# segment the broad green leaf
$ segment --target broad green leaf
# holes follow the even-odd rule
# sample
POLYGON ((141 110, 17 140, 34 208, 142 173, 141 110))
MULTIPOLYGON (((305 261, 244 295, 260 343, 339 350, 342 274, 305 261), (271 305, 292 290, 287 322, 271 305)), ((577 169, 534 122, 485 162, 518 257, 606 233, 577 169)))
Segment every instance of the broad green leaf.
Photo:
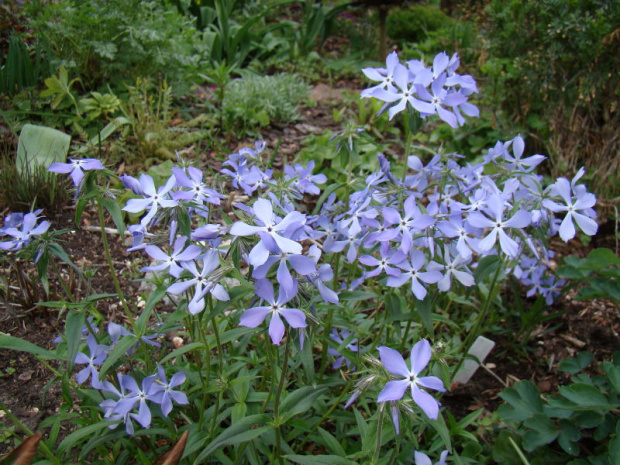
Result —
POLYGON ((523 421, 543 411, 543 404, 537 387, 530 380, 525 380, 515 384, 513 388, 508 388, 498 395, 508 404, 501 405, 498 409, 499 415, 505 419, 512 420, 523 421))
POLYGON ((579 429, 570 421, 564 420, 559 421, 560 432, 558 438, 558 442, 564 451, 569 454, 574 456, 578 455, 579 448, 577 443, 581 437, 579 429))
POLYGON ((600 390, 593 386, 583 383, 574 383, 568 386, 559 386, 559 394, 577 405, 577 407, 584 408, 614 408, 609 403, 607 398, 602 394, 600 390))
POLYGON ((555 423, 550 418, 543 414, 539 413, 527 419, 524 423, 524 425, 533 431, 527 431, 524 437, 524 448, 530 452, 542 445, 552 442, 558 435, 558 429, 555 423))
POLYGON ((22 339, 7 335, 0 335, 0 348, 5 349, 27 352, 45 359, 51 359, 62 360, 55 353, 42 348, 22 339))
POLYGON ((53 162, 66 162, 70 144, 71 136, 52 128, 25 124, 21 131, 18 143, 18 149, 16 161, 16 166, 19 173, 23 175, 28 173, 32 173, 37 165, 43 166, 47 169, 53 162))
POLYGON ((561 371, 571 374, 575 374, 581 371, 589 365, 593 360, 593 356, 590 352, 584 351, 586 352, 579 352, 576 357, 566 359, 560 362, 558 369, 561 371))
POLYGON ((357 464, 357 462, 335 455, 310 455, 306 456, 300 455, 285 455, 284 457, 288 460, 292 461, 301 465, 353 465, 357 464))
POLYGON ((491 255, 485 257, 480 260, 479 264, 474 273, 475 282, 479 283, 488 277, 494 275, 501 264, 500 258, 496 255, 491 255))

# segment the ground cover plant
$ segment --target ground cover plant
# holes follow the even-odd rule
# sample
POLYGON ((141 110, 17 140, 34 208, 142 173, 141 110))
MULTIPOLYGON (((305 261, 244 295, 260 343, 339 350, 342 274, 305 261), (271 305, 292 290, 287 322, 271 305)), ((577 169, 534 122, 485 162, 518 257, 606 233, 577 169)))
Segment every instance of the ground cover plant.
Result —
MULTIPOLYGON (((551 394, 529 380, 510 384, 500 396, 506 403, 496 412, 455 407, 453 394, 461 389, 465 370, 481 356, 472 350, 485 336, 511 335, 503 346, 522 351, 544 324, 558 316, 550 310, 562 293, 579 284, 578 298, 618 298, 618 256, 608 249, 594 250, 586 259, 568 258, 559 269, 554 247, 598 234, 596 198, 585 185, 586 169, 553 179, 540 174, 548 158, 531 150, 528 135, 515 132, 466 156, 429 144, 428 128, 445 139, 480 116, 477 78, 463 71, 458 53, 438 52, 425 61, 392 51, 382 65, 362 68, 357 123, 345 123, 302 153, 281 154, 286 130, 280 140, 257 140, 228 149, 208 131, 175 134, 205 139, 218 151, 194 160, 190 150, 166 151, 167 162, 134 172, 134 164, 165 145, 156 133, 171 141, 175 131, 171 92, 164 84, 153 99, 146 80, 129 86, 129 100, 92 92, 83 97, 73 94, 66 70, 55 77, 66 85, 52 96, 85 122, 86 107, 108 129, 72 147, 69 157, 30 163, 72 195, 70 230, 35 202, 8 210, 0 230, 1 292, 6 309, 33 308, 58 315, 55 334, 36 342, 0 332, 0 347, 7 353, 30 354, 52 376, 44 391, 57 396, 57 410, 36 427, 45 435, 37 435, 1 401, 0 410, 9 425, 2 442, 30 435, 7 463, 150 463, 407 464, 530 463, 613 464, 618 461, 619 354, 596 362, 586 351, 558 364, 566 382, 551 394), (71 245, 76 225, 94 234, 90 248, 99 249, 100 264, 79 259, 71 245), (111 146, 131 151, 131 140, 141 141, 129 171, 110 163, 111 146), (108 286, 102 292, 92 280, 104 270, 108 286)), ((294 99, 303 97, 308 87, 290 75, 232 78, 238 64, 222 62, 202 77, 217 87, 205 89, 216 103, 201 107, 214 133, 228 140, 224 120, 235 132, 297 117, 294 99), (290 95, 264 99, 279 78, 290 95)), ((191 11, 200 27, 224 36, 232 11, 216 0, 197 10, 193 3, 176 5, 191 11)), ((16 364, 11 362, 0 378, 13 376, 16 364)), ((347 111, 334 107, 333 120, 342 119, 347 111)), ((314 7, 318 19, 330 9, 314 7)))

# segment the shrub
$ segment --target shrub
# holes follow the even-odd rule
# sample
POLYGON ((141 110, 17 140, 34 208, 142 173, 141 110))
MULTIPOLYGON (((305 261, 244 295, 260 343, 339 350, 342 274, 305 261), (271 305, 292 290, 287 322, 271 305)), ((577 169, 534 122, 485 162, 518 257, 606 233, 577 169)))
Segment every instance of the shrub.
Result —
POLYGON ((80 2, 73 0, 63 0, 47 4, 42 8, 31 5, 32 25, 50 45, 58 63, 73 63, 86 89, 93 89, 105 82, 114 82, 134 76, 143 76, 161 73, 171 81, 181 80, 187 71, 198 64, 198 35, 190 20, 185 18, 174 9, 165 7, 162 2, 141 0, 91 0, 80 2))
POLYGON ((486 66, 503 109, 514 117, 518 123, 527 125, 531 131, 544 138, 549 137, 547 150, 554 155, 551 160, 553 174, 574 170, 584 164, 592 168, 590 175, 607 178, 613 176, 610 183, 599 183, 597 191, 608 194, 617 191, 617 174, 620 164, 620 141, 614 136, 619 130, 618 106, 620 98, 616 76, 620 61, 617 26, 620 21, 620 3, 594 0, 546 0, 535 2, 513 0, 491 2, 487 8, 489 45, 492 58, 486 66))
POLYGON ((418 42, 424 40, 429 32, 448 26, 452 21, 449 17, 436 7, 431 5, 413 5, 406 8, 397 8, 388 16, 387 23, 387 30, 389 37, 396 41, 403 42, 407 41, 414 42, 418 42))

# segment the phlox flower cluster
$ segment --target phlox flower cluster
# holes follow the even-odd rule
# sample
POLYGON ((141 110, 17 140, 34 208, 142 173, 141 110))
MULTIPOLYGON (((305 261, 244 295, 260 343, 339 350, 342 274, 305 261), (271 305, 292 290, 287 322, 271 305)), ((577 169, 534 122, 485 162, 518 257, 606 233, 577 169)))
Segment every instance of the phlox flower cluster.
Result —
POLYGON ((478 116, 479 112, 476 106, 468 102, 468 96, 479 91, 474 80, 470 75, 461 75, 455 72, 461 63, 456 52, 451 58, 444 52, 440 53, 434 58, 432 66, 426 66, 421 60, 408 60, 405 65, 400 63, 397 53, 392 51, 386 59, 386 68, 366 68, 362 70, 367 78, 379 83, 361 92, 362 98, 374 98, 386 102, 382 111, 389 107, 389 115, 390 121, 396 114, 407 110, 409 106, 415 110, 424 118, 435 115, 453 127, 463 125, 465 120, 463 114, 470 116, 478 116))
POLYGON ((525 145, 521 135, 505 143, 498 143, 485 160, 477 164, 461 164, 458 154, 437 155, 425 164, 415 155, 410 156, 408 162, 409 173, 401 180, 391 175, 389 162, 382 157, 379 171, 368 176, 363 189, 352 193, 347 203, 335 201, 325 206, 313 221, 323 232, 322 253, 343 253, 350 264, 358 266, 359 275, 350 281, 349 288, 354 289, 368 279, 384 279, 388 287, 407 287, 418 300, 424 300, 431 289, 441 292, 450 291, 455 286, 471 287, 475 282, 473 271, 482 257, 493 255, 514 266, 515 276, 537 293, 544 295, 550 303, 562 283, 552 279, 548 266, 552 256, 546 245, 549 238, 558 233, 562 239, 568 240, 575 236, 577 227, 590 236, 596 232, 594 205, 595 199, 579 181, 583 170, 571 181, 561 178, 546 189, 542 187, 542 179, 529 169, 542 161, 542 156, 522 157, 525 145))
POLYGON ((0 242, 0 250, 11 251, 16 251, 20 250, 29 244, 34 237, 43 235, 50 228, 50 223, 45 220, 38 223, 41 217, 39 216, 42 210, 38 210, 27 214, 17 212, 7 215, 4 220, 3 225, 0 229, 0 237, 6 236, 10 239, 0 242))
POLYGON ((299 279, 317 288, 324 300, 333 303, 338 301, 337 295, 325 284, 334 278, 329 264, 319 264, 321 252, 315 245, 303 253, 302 241, 319 238, 307 216, 296 209, 294 202, 306 195, 312 195, 321 192, 317 185, 326 182, 325 175, 312 175, 314 164, 286 166, 284 176, 277 180, 273 178, 273 170, 261 168, 265 142, 257 142, 253 148, 244 148, 230 155, 219 173, 232 187, 250 196, 261 195, 247 204, 236 203, 240 219, 229 227, 211 220, 220 214, 216 209, 224 195, 212 187, 217 181, 207 179, 201 171, 193 167, 172 167, 172 175, 158 188, 151 176, 143 174, 138 178, 125 175, 121 176, 122 183, 138 197, 129 200, 123 209, 130 213, 143 214, 138 224, 129 227, 133 240, 131 251, 143 250, 154 262, 141 271, 163 273, 171 279, 167 291, 174 295, 187 295, 188 309, 192 315, 204 311, 207 297, 227 302, 230 298, 227 288, 221 282, 231 268, 224 260, 235 237, 243 249, 250 240, 251 248, 243 254, 244 260, 252 268, 251 277, 256 282, 256 295, 265 305, 253 305, 242 314, 239 321, 242 326, 256 327, 268 318, 270 336, 274 344, 279 344, 284 336, 285 330, 284 321, 297 330, 307 326, 303 310, 283 306, 298 296, 299 279), (177 218, 183 211, 187 213, 192 229, 183 235, 179 234, 177 218), (165 217, 168 221, 167 240, 162 241, 160 224, 165 217), (276 290, 269 279, 279 284, 276 290))
MULTIPOLYGON (((125 423, 127 433, 133 435, 135 430, 132 420, 136 421, 144 428, 149 428, 152 417, 149 405, 155 404, 159 405, 163 416, 167 417, 173 409, 173 403, 183 405, 188 403, 187 397, 183 392, 172 389, 186 382, 184 372, 177 371, 168 382, 163 366, 159 366, 156 374, 144 377, 140 385, 132 375, 117 373, 117 385, 100 377, 99 369, 121 338, 128 337, 136 341, 125 354, 130 358, 138 344, 143 343, 156 347, 162 347, 155 339, 157 334, 146 335, 139 338, 121 325, 112 322, 108 323, 105 339, 109 344, 99 343, 96 335, 101 333, 91 317, 82 328, 82 340, 86 341, 86 351, 77 354, 73 363, 84 366, 77 372, 76 381, 81 385, 90 379, 90 386, 94 389, 99 390, 105 399, 100 405, 104 412, 104 418, 114 423, 109 428, 116 428, 119 422, 125 423)), ((58 343, 63 342, 63 337, 58 337, 53 342, 58 343)))

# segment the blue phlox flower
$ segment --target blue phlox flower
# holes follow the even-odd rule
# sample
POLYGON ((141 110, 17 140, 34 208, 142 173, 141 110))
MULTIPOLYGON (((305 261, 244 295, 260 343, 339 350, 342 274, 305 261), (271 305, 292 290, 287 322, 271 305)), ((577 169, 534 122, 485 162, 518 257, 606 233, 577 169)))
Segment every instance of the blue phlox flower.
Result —
POLYGON ((312 258, 318 266, 316 272, 310 273, 307 278, 317 289, 324 302, 336 304, 339 302, 338 294, 323 283, 331 283, 334 278, 334 274, 330 265, 326 263, 319 265, 318 264, 321 255, 321 251, 317 245, 312 245, 308 252, 308 256, 312 258))
POLYGON ((306 276, 317 272, 315 262, 311 257, 299 254, 290 254, 285 252, 281 252, 270 256, 264 264, 254 268, 252 275, 254 279, 265 279, 270 269, 274 264, 278 263, 276 276, 281 290, 293 296, 297 293, 297 287, 296 282, 290 272, 288 264, 301 276, 306 276))
POLYGON ((176 372, 168 382, 163 367, 158 366, 158 376, 150 386, 148 394, 150 395, 153 402, 160 404, 163 415, 167 417, 172 410, 172 401, 180 405, 187 405, 189 402, 186 394, 172 388, 179 386, 185 382, 186 378, 185 374, 182 372, 176 372))
POLYGON ((538 289, 540 294, 544 296, 547 305, 551 305, 561 294, 562 290, 566 283, 566 280, 562 279, 557 280, 553 275, 547 278, 542 280, 538 289))
MULTIPOLYGON (((37 225, 37 222, 39 218, 35 212, 24 214, 19 223, 16 216, 14 220, 10 220, 8 224, 17 224, 17 227, 9 227, 3 228, 3 236, 9 236, 13 239, 11 240, 0 242, 0 250, 13 251, 19 250, 28 245, 33 237, 41 235, 45 233, 49 228, 51 224, 47 221, 43 221, 37 225)), ((7 223, 5 218, 5 224, 7 223)))
MULTIPOLYGON (((414 453, 415 465, 433 465, 431 460, 427 455, 419 451, 415 451, 414 453)), ((449 451, 446 450, 441 453, 439 461, 434 464, 435 465, 446 465, 446 459, 448 455, 449 451)))
POLYGON ((129 252, 132 252, 145 249, 147 245, 144 241, 144 238, 153 236, 153 234, 147 232, 145 225, 139 223, 135 225, 130 225, 126 228, 130 233, 132 237, 132 246, 126 250, 129 252))
POLYGON ((495 245, 499 236, 501 251, 511 258, 516 258, 519 251, 519 244, 507 234, 506 229, 511 228, 521 229, 529 225, 531 221, 531 213, 524 210, 519 210, 508 220, 503 219, 505 203, 498 195, 494 194, 487 198, 485 211, 490 216, 486 216, 480 212, 475 211, 469 214, 467 221, 474 227, 485 229, 490 229, 490 231, 478 244, 478 248, 480 252, 489 252, 495 245))
POLYGON ((467 96, 459 92, 446 89, 444 86, 447 76, 443 74, 433 80, 431 87, 432 95, 423 85, 415 85, 416 91, 422 101, 429 103, 432 109, 431 111, 420 111, 423 117, 429 116, 436 114, 444 121, 454 128, 458 127, 457 115, 443 107, 456 107, 465 104, 467 100, 467 96))
POLYGON ((406 110, 408 104, 417 111, 423 114, 435 114, 435 108, 432 104, 417 97, 420 97, 419 92, 426 89, 424 86, 409 79, 410 75, 409 69, 399 64, 394 71, 394 81, 396 85, 396 91, 391 92, 386 90, 378 89, 373 93, 373 97, 388 103, 398 102, 389 108, 389 119, 391 120, 397 114, 406 110))
POLYGON ((168 287, 167 291, 175 296, 188 290, 193 287, 193 296, 188 304, 188 308, 191 314, 196 314, 202 312, 205 306, 205 302, 204 298, 208 292, 216 299, 222 301, 228 301, 230 298, 223 286, 217 282, 221 276, 216 271, 220 264, 218 251, 214 249, 210 249, 204 254, 193 260, 183 262, 181 266, 190 273, 193 277, 187 280, 175 282, 168 287), (201 262, 202 268, 199 270, 196 262, 201 262))
POLYGON ((375 267, 374 269, 364 272, 363 277, 365 279, 377 276, 383 273, 389 276, 401 276, 401 271, 395 267, 407 259, 407 255, 400 250, 392 251, 388 244, 384 242, 380 248, 380 258, 376 258, 370 255, 363 255, 358 258, 359 262, 366 266, 375 267))
POLYGON ((184 169, 176 167, 171 169, 176 179, 177 185, 186 189, 172 193, 172 197, 177 200, 190 200, 202 206, 205 202, 216 205, 219 205, 223 195, 219 193, 215 190, 207 187, 203 180, 203 171, 191 166, 184 169))
POLYGON ((387 240, 400 242, 400 249, 407 254, 413 244, 413 235, 426 229, 434 225, 435 220, 432 216, 422 213, 417 205, 415 197, 408 197, 403 204, 403 215, 398 211, 392 208, 387 207, 382 209, 383 217, 385 221, 384 225, 387 229, 381 234, 377 236, 377 240, 382 242, 387 240))
MULTIPOLYGON (((126 423, 126 428, 127 434, 132 435, 134 434, 134 429, 129 418, 129 413, 122 415, 114 412, 119 402, 125 398, 126 394, 122 381, 122 373, 117 373, 119 389, 117 389, 115 385, 108 381, 103 381, 100 388, 101 392, 106 392, 112 394, 116 399, 107 398, 98 405, 104 410, 104 418, 108 421, 113 422, 122 421, 126 423)), ((119 423, 113 423, 108 427, 111 429, 115 429, 119 423)))
POLYGON ((456 239, 455 247, 459 255, 466 260, 471 259, 473 252, 477 251, 477 245, 479 241, 476 237, 482 232, 479 228, 475 228, 462 218, 462 216, 459 212, 458 214, 452 214, 445 220, 438 223, 437 228, 443 237, 456 239))
POLYGON ((260 198, 256 200, 252 208, 257 225, 252 225, 239 221, 235 222, 230 229, 231 234, 237 236, 242 236, 259 235, 260 241, 254 246, 249 255, 249 263, 255 267, 264 264, 268 259, 270 252, 275 253, 284 252, 292 254, 301 254, 302 250, 301 244, 281 234, 291 228, 295 229, 305 223, 305 215, 299 212, 295 211, 289 213, 282 219, 278 218, 273 211, 273 205, 269 200, 260 198))
POLYGON ((525 144, 523 138, 518 134, 512 141, 512 155, 508 149, 502 155, 505 160, 506 160, 508 169, 514 172, 523 172, 527 173, 532 171, 537 166, 547 158, 545 156, 537 154, 526 158, 521 158, 524 152, 525 144))
POLYGON ((139 180, 140 188, 143 198, 139 199, 129 199, 123 210, 132 213, 139 213, 143 211, 148 210, 147 214, 141 219, 140 223, 146 228, 151 223, 160 207, 165 208, 171 208, 178 205, 178 201, 171 198, 169 193, 176 184, 176 179, 173 175, 169 177, 165 185, 156 190, 152 176, 146 174, 142 174, 139 180))
POLYGON ((436 283, 442 279, 442 273, 436 270, 422 271, 426 264, 426 255, 420 250, 412 248, 409 254, 409 259, 396 264, 401 271, 399 276, 389 276, 386 284, 390 287, 400 287, 411 280, 411 288, 412 292, 418 300, 423 300, 426 296, 427 290, 424 284, 431 284, 436 283))
POLYGON ((441 271, 444 275, 437 283, 439 290, 446 292, 452 287, 452 276, 464 286, 469 287, 475 283, 474 277, 470 270, 466 266, 469 260, 460 255, 456 249, 452 250, 450 246, 446 245, 441 256, 442 263, 431 262, 427 269, 441 271))
POLYGON ((168 269, 169 274, 178 279, 183 269, 181 265, 185 262, 197 258, 202 252, 202 248, 192 244, 185 248, 188 239, 185 235, 176 239, 174 245, 173 250, 168 254, 158 247, 154 245, 149 245, 144 248, 145 252, 153 259, 161 262, 160 264, 144 267, 140 270, 144 272, 160 271, 168 269))
POLYGON ((209 241, 213 240, 217 238, 226 232, 227 228, 224 226, 217 224, 207 224, 197 228, 193 230, 190 237, 192 241, 209 241))
POLYGON ((75 358, 74 363, 79 364, 87 364, 84 368, 77 373, 76 378, 78 384, 83 384, 90 376, 91 380, 91 385, 96 389, 100 389, 101 385, 101 382, 98 377, 98 372, 96 367, 101 365, 106 358, 110 346, 98 344, 94 335, 89 334, 87 338, 87 344, 89 351, 89 356, 82 352, 78 353, 75 358))
POLYGON ((312 159, 305 168, 300 164, 296 164, 292 167, 287 164, 284 168, 287 180, 293 180, 293 184, 301 194, 308 193, 306 194, 316 195, 320 194, 320 188, 315 184, 323 184, 327 181, 327 177, 323 174, 312 175, 312 171, 314 170, 315 163, 312 159))
POLYGON ((580 185, 576 185, 577 180, 583 175, 584 171, 580 170, 571 183, 565 178, 559 178, 550 188, 551 194, 557 199, 564 202, 563 204, 550 199, 543 200, 543 206, 552 212, 556 213, 567 212, 559 227, 559 236, 566 242, 576 236, 575 222, 586 235, 594 236, 599 228, 595 220, 596 214, 592 208, 596 203, 596 196, 586 191, 584 186, 580 185))
POLYGON ((270 305, 252 307, 246 310, 240 318, 240 325, 247 327, 254 328, 261 324, 271 314, 268 333, 274 345, 279 345, 285 333, 285 328, 281 317, 283 317, 292 328, 303 328, 307 326, 304 312, 298 309, 283 307, 293 297, 284 292, 280 292, 277 299, 275 299, 273 286, 270 281, 265 279, 256 281, 256 293, 263 301, 270 305))
POLYGON ((362 98, 374 97, 375 90, 381 89, 390 92, 396 91, 394 84, 394 72, 397 67, 401 65, 397 53, 394 51, 389 54, 386 59, 386 68, 363 68, 362 71, 366 77, 374 81, 378 81, 380 83, 364 90, 360 93, 362 98))
POLYGON ((440 403, 422 388, 435 390, 441 392, 446 392, 442 381, 434 376, 419 377, 420 373, 426 368, 432 355, 430 343, 424 338, 413 346, 410 357, 410 366, 408 367, 400 353, 394 350, 384 346, 378 348, 383 366, 391 374, 403 377, 403 379, 389 381, 378 395, 378 402, 395 401, 402 399, 406 390, 410 387, 413 400, 424 412, 430 419, 437 420, 439 412, 440 403))
POLYGON ((113 414, 118 414, 124 417, 129 413, 129 417, 134 419, 144 428, 149 428, 152 417, 147 401, 158 403, 158 398, 161 397, 150 393, 157 375, 152 375, 144 378, 140 387, 134 378, 129 375, 122 375, 120 384, 126 390, 125 397, 119 400, 113 410, 113 414), (136 408, 138 408, 138 414, 131 412, 136 408))
POLYGON ((95 170, 103 170, 105 168, 99 159, 86 158, 88 159, 70 159, 68 163, 62 163, 58 162, 52 163, 48 169, 51 172, 69 174, 75 186, 79 187, 80 186, 85 175, 84 171, 95 170))

